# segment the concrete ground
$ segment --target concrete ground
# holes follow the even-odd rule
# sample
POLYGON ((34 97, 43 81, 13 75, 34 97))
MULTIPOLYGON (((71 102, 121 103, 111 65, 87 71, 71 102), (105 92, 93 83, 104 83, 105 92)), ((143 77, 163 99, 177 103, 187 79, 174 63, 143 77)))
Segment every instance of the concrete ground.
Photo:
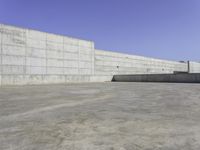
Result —
POLYGON ((18 87, 16 86, 0 88, 0 150, 200 150, 200 84, 145 83, 86 83, 84 84, 53 85, 25 86, 18 87))

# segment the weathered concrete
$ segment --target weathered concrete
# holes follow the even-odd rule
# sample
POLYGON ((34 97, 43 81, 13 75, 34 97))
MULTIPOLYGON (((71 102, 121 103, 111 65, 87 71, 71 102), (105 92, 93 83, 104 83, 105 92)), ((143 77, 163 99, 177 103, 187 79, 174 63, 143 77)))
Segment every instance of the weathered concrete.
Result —
POLYGON ((27 29, 20 28, 6 25, 0 24, 0 31, 1 61, 0 66, 1 70, 0 74, 2 78, 1 83, 3 85, 21 85, 28 84, 61 83, 65 83, 65 81, 76 82, 86 82, 90 81, 90 76, 94 76, 94 43, 91 41, 89 41, 48 33, 27 29))
POLYGON ((82 75, 5 75, 7 76, 2 75, 2 80, 1 82, 3 86, 8 85, 31 85, 42 84, 46 84, 55 83, 53 84, 60 83, 73 83, 90 82, 102 82, 111 81, 113 77, 114 76, 107 75, 109 76, 104 75, 100 76, 82 75))
POLYGON ((200 150, 200 87, 198 84, 142 83, 92 83, 90 84, 47 85, 35 86, 5 87, 0 89, 0 149, 3 150, 200 150))
MULTIPOLYGON (((109 76, 120 74, 143 74, 166 73, 172 73, 175 71, 188 72, 188 63, 182 62, 170 61, 139 56, 99 50, 95 49, 95 44, 91 41, 79 39, 48 33, 27 29, 6 25, 0 24, 0 85, 4 86, 7 85, 41 84, 57 83, 80 82, 108 81, 109 76), (99 79, 101 80, 94 80, 99 79)), ((200 67, 199 63, 192 62, 190 66, 190 72, 195 73, 200 72, 200 67)))
POLYGON ((176 74, 150 74, 132 75, 114 75, 112 81, 123 82, 167 82, 184 83, 200 83, 200 74, 198 73, 190 73, 192 74, 184 73, 180 73, 176 74))

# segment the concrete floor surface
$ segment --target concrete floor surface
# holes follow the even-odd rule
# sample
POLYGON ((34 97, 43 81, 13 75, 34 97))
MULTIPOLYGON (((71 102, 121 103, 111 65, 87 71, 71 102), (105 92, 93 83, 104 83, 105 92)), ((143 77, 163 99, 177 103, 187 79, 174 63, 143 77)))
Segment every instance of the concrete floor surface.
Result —
POLYGON ((0 150, 200 150, 200 84, 194 84, 158 83, 84 83, 82 84, 54 85, 14 86, 0 88, 0 150))

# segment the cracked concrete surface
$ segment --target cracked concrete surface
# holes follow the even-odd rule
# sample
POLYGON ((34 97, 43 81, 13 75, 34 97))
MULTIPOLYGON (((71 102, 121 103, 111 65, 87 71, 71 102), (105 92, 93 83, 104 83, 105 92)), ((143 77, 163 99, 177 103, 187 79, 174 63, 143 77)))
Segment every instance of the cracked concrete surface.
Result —
POLYGON ((54 85, 20 86, 16 86, 4 87, 0 89, 0 150, 181 150, 200 150, 200 84, 154 83, 84 83, 82 84, 54 85))

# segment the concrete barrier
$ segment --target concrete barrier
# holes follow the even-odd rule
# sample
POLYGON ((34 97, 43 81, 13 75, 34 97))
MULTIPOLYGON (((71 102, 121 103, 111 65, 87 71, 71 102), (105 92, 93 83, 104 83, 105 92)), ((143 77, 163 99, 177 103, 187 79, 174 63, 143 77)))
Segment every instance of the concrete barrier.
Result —
POLYGON ((194 73, 190 74, 150 74, 132 75, 114 75, 112 81, 119 82, 167 82, 184 83, 200 83, 200 73, 194 73))
POLYGON ((78 82, 100 82, 111 81, 113 75, 126 74, 169 74, 175 72, 179 73, 181 72, 200 73, 200 63, 196 62, 181 62, 158 59, 120 53, 102 50, 97 50, 93 41, 84 40, 70 37, 28 29, 22 28, 1 24, 0 25, 0 86, 11 85, 41 84, 61 83, 78 82))

